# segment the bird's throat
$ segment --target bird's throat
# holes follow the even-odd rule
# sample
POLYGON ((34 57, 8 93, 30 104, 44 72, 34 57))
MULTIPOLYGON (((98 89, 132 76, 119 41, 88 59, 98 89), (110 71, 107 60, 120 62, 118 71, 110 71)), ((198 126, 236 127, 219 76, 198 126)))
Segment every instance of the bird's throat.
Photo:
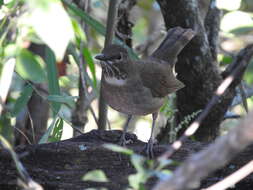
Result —
POLYGON ((115 77, 105 77, 105 80, 108 84, 116 86, 123 86, 127 83, 127 79, 119 79, 115 77))

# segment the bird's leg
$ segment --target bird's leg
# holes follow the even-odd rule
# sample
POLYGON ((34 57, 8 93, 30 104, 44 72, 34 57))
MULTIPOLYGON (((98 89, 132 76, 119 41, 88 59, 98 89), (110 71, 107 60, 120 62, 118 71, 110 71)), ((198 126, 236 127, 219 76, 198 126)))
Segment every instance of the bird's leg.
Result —
POLYGON ((126 134, 128 127, 130 121, 132 117, 132 115, 128 115, 127 120, 124 126, 122 136, 121 134, 120 144, 123 146, 127 145, 126 144, 126 134))
POLYGON ((151 135, 149 140, 147 144, 146 151, 147 156, 150 158, 154 158, 153 146, 154 142, 154 132, 155 124, 158 114, 158 112, 156 112, 152 114, 152 118, 153 118, 152 124, 151 135))

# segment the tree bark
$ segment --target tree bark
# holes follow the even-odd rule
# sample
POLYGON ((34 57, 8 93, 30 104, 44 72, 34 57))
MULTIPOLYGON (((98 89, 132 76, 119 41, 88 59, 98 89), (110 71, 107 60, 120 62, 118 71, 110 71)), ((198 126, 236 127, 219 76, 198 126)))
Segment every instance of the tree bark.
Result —
MULTIPOLYGON (((111 190, 118 190, 125 189, 128 183, 127 179, 128 175, 136 172, 132 165, 128 156, 120 155, 104 148, 101 144, 108 143, 119 143, 122 131, 102 131, 94 130, 90 132, 67 140, 54 143, 35 145, 20 146, 15 150, 24 166, 32 178, 46 189, 54 190, 81 190, 92 187, 97 188, 105 187, 111 190), (95 169, 102 169, 111 182, 101 183, 80 180, 85 173, 95 169)), ((0 190, 12 190, 17 188, 17 180, 18 176, 10 155, 5 151, 0 148, 0 190)), ((249 147, 246 151, 239 155, 230 165, 210 176, 202 182, 202 188, 221 180, 225 176, 233 172, 252 159, 253 147, 249 147)), ((185 142, 185 146, 173 155, 172 159, 176 161, 181 162, 190 155, 204 148, 207 144, 190 141, 185 142)), ((133 142, 127 146, 137 153, 143 152, 145 144, 137 139, 135 135, 127 133, 127 139, 133 142)), ((246 186, 253 183, 253 176, 250 176, 237 185, 235 188, 247 190, 246 186)), ((155 146, 155 155, 157 156, 164 152, 167 146, 163 145, 155 146)), ((151 189, 158 179, 152 177, 145 185, 147 189, 151 189)), ((174 170, 175 166, 169 168, 174 170)))
MULTIPOLYGON (((214 93, 214 92, 223 79, 219 71, 216 60, 219 25, 219 11, 215 8, 212 7, 210 1, 208 0, 199 4, 197 0, 187 1, 189 0, 157 0, 160 6, 164 19, 166 27, 169 28, 179 26, 186 28, 192 28, 197 34, 181 53, 179 56, 176 66, 177 77, 184 83, 186 87, 177 92, 177 107, 179 111, 177 114, 177 123, 179 123, 187 116, 204 108, 214 93)), ((235 95, 235 91, 234 88, 230 88, 218 104, 212 110, 195 135, 196 139, 202 141, 212 141, 218 134, 220 124, 223 120, 224 115, 230 105, 232 100, 235 95)))

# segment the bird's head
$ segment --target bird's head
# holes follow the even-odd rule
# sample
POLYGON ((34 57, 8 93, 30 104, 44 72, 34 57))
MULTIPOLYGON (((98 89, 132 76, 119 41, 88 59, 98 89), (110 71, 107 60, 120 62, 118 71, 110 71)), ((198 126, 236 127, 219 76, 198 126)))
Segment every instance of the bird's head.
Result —
POLYGON ((125 76, 126 70, 126 64, 123 64, 129 61, 128 60, 128 55, 127 50, 123 47, 119 45, 113 44, 110 45, 103 49, 102 53, 95 56, 95 58, 101 61, 101 65, 106 76, 115 77, 120 78, 121 76, 125 76))
POLYGON ((112 44, 103 49, 102 53, 95 56, 95 58, 101 61, 106 61, 104 62, 111 61, 116 62, 123 61, 121 60, 127 56, 127 50, 123 47, 119 45, 113 44, 112 44))

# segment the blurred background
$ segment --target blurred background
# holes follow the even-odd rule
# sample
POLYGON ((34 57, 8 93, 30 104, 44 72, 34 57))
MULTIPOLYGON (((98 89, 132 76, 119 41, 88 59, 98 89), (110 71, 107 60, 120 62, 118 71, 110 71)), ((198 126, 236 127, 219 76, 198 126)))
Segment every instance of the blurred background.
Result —
MULTIPOLYGON (((101 68, 99 64, 93 57, 103 49, 104 41, 104 35, 109 1, 92 0, 78 1, 63 1, 62 5, 60 1, 46 0, 25 0, 21 1, 11 0, 0 0, 0 95, 1 99, 0 110, 0 134, 14 144, 19 144, 51 142, 61 139, 66 139, 78 134, 73 132, 72 126, 86 132, 97 128, 99 86, 101 74, 101 68)), ((232 62, 237 52, 248 44, 253 43, 253 0, 217 0, 215 5, 222 10, 220 30, 220 39, 218 60, 221 71, 232 62)), ((125 38, 131 38, 134 51, 140 57, 147 57, 159 45, 166 33, 165 28, 158 4, 154 1, 138 0, 137 5, 132 8, 129 19, 133 26, 132 35, 125 38)), ((238 118, 245 114, 245 106, 250 108, 253 104, 253 87, 253 60, 244 76, 242 87, 250 97, 243 104, 239 99, 239 105, 235 100, 231 110, 227 113, 228 117, 223 123, 221 133, 226 133, 227 129, 236 125, 238 118)), ((130 131, 136 134, 140 140, 147 141, 150 135, 152 116, 134 117, 130 125, 130 131)), ((173 101, 176 95, 171 95, 161 109, 156 133, 159 133, 159 127, 163 127, 169 121, 173 122, 173 114, 177 111, 173 107, 173 101)), ((127 117, 109 107, 107 129, 121 129, 127 117)))

